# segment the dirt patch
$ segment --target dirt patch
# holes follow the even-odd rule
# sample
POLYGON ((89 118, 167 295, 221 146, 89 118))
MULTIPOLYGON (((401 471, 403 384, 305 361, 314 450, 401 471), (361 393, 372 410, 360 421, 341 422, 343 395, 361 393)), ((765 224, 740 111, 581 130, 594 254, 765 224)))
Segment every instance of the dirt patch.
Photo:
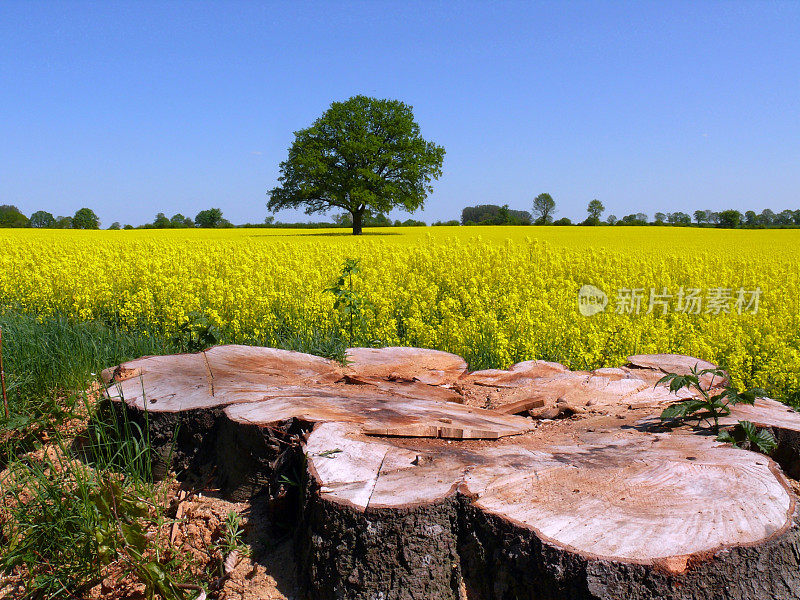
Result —
MULTIPOLYGON (((294 549, 290 540, 278 540, 271 534, 259 502, 252 503, 232 503, 213 496, 191 493, 179 502, 180 490, 176 487, 170 493, 171 512, 182 511, 157 531, 159 546, 167 549, 167 557, 182 556, 187 560, 194 579, 209 588, 208 597, 233 600, 293 600, 296 596, 294 549), (231 511, 241 515, 246 547, 232 556, 221 551, 219 544, 224 532, 226 518, 231 511), (226 575, 224 567, 227 560, 234 569, 226 575)), ((89 590, 88 596, 94 600, 138 600, 143 598, 144 586, 118 567, 112 569, 103 581, 89 590)))

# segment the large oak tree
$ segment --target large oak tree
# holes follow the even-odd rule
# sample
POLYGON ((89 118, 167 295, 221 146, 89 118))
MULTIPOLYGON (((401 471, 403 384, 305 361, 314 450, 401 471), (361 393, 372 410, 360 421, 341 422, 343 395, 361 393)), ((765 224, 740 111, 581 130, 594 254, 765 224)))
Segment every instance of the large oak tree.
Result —
POLYGON ((343 209, 351 214, 353 235, 361 234, 364 214, 368 211, 374 214, 385 213, 397 206, 411 212, 422 207, 425 199, 432 190, 431 182, 439 177, 445 152, 443 148, 422 138, 410 106, 396 100, 377 99, 360 95, 343 102, 335 102, 310 127, 296 132, 287 160, 280 164, 279 186, 269 192, 268 208, 274 212, 282 209, 304 207, 307 214, 327 211, 332 208, 343 209))

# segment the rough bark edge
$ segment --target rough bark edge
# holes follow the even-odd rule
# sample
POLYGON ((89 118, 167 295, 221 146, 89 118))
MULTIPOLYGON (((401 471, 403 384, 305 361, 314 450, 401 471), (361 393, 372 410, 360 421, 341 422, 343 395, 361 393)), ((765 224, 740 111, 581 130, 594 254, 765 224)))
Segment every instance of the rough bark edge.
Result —
MULTIPOLYGON (((120 402, 109 401, 111 405, 126 412, 125 417, 147 431, 154 449, 154 471, 166 472, 167 467, 194 474, 211 464, 221 468, 217 474, 226 495, 243 499, 267 489, 274 500, 286 491, 274 488, 281 472, 301 466, 310 476, 305 487, 298 538, 299 565, 307 565, 300 577, 307 598, 457 599, 462 568, 474 597, 511 599, 616 598, 728 599, 800 597, 800 574, 796 566, 800 549, 796 521, 790 520, 783 529, 758 544, 715 549, 680 564, 681 556, 649 564, 584 555, 551 542, 531 528, 475 506, 467 494, 451 492, 436 502, 396 507, 369 507, 365 510, 320 495, 312 465, 305 465, 298 445, 293 445, 280 465, 281 453, 270 447, 277 438, 308 431, 310 424, 289 422, 270 428, 233 422, 219 409, 202 409, 180 413, 149 413, 120 402)), ((272 518, 294 523, 300 498, 284 495, 272 518)), ((800 437, 796 432, 778 429, 779 451, 796 452, 800 437)), ((792 511, 796 518, 796 503, 792 494, 792 511)), ((780 476, 777 466, 772 462, 770 469, 780 476)))
POLYGON ((102 409, 115 411, 118 419, 124 419, 135 425, 134 434, 142 436, 150 444, 152 473, 155 480, 160 480, 173 470, 180 481, 190 477, 205 477, 203 483, 218 485, 222 494, 232 501, 244 501, 266 490, 272 498, 281 497, 285 504, 285 486, 280 483, 281 476, 286 475, 291 481, 302 467, 302 438, 314 425, 294 418, 272 425, 252 425, 233 421, 224 412, 225 406, 179 412, 149 412, 129 405, 123 401, 104 399, 102 409))
POLYGON ((773 460, 779 464, 788 477, 796 480, 800 478, 800 432, 793 430, 773 426, 770 428, 778 444, 777 448, 772 454, 773 460))
MULTIPOLYGON (((285 490, 274 490, 280 473, 300 467, 308 474, 303 498, 284 496, 272 517, 290 522, 298 515, 297 542, 299 577, 304 597, 317 599, 454 600, 459 597, 462 572, 475 600, 504 599, 541 600, 629 598, 633 600, 664 598, 686 600, 765 598, 785 599, 800 597, 800 571, 796 568, 800 547, 795 499, 792 494, 793 517, 783 529, 759 544, 716 549, 680 564, 681 557, 645 564, 584 555, 550 542, 531 528, 482 509, 466 494, 454 491, 432 503, 393 507, 369 507, 365 510, 321 496, 312 465, 306 465, 300 448, 289 441, 281 464, 282 453, 271 447, 277 438, 286 438, 307 431, 310 425, 292 421, 270 428, 233 422, 218 408, 175 413, 148 413, 119 402, 108 402, 148 433, 154 452, 154 471, 170 468, 192 474, 210 465, 224 466, 217 474, 226 495, 243 499, 267 489, 274 500, 285 490)), ((800 438, 795 431, 778 430, 780 450, 796 452, 800 438)), ((774 463, 769 468, 780 475, 774 463)))
POLYGON ((123 401, 104 399, 105 407, 117 414, 117 418, 133 424, 138 428, 137 435, 141 435, 150 446, 153 478, 160 481, 169 471, 174 470, 181 479, 190 474, 200 474, 204 468, 215 464, 215 451, 214 444, 223 416, 223 408, 199 409, 173 413, 145 411, 129 405, 123 401))
POLYGON ((661 600, 784 600, 800 597, 800 570, 796 569, 800 548, 800 529, 796 510, 787 528, 758 545, 733 547, 692 557, 675 557, 666 563, 643 564, 584 556, 541 539, 535 531, 483 510, 468 496, 459 492, 430 504, 388 509, 382 508, 364 510, 321 496, 315 480, 310 476, 303 500, 303 518, 296 534, 301 597, 317 600, 417 600, 455 600, 460 597, 462 577, 471 600, 661 600))
POLYGON ((301 597, 316 600, 459 600, 462 577, 458 552, 459 502, 456 493, 430 504, 394 508, 369 508, 362 510, 346 503, 324 498, 320 495, 318 483, 310 476, 303 495, 302 520, 296 532, 298 575, 301 597))
POLYGON ((293 419, 270 426, 262 426, 237 422, 223 414, 216 439, 215 449, 216 481, 223 495, 229 500, 242 502, 262 492, 268 492, 271 501, 280 501, 280 507, 271 506, 280 520, 294 520, 288 513, 292 511, 296 512, 299 501, 296 492, 299 488, 304 459, 301 443, 304 436, 312 428, 312 424, 293 419), (293 486, 289 482, 298 484, 293 486))
MULTIPOLYGON (((675 562, 648 564, 582 555, 548 542, 533 530, 474 506, 466 496, 456 495, 428 504, 361 511, 321 497, 309 482, 303 502, 303 527, 313 527, 305 538, 308 551, 327 548, 329 558, 320 562, 319 568, 337 570, 355 563, 344 584, 322 583, 308 567, 310 582, 332 596, 320 595, 309 586, 310 598, 457 598, 458 591, 462 558, 470 587, 489 594, 477 598, 625 598, 724 599, 800 597, 797 563, 800 552, 795 501, 792 494, 793 519, 767 540, 748 546, 738 546, 711 551, 688 561, 689 570, 680 574, 675 562), (365 556, 349 556, 344 535, 330 541, 314 535, 312 514, 323 514, 317 525, 323 530, 337 527, 361 538, 365 556), (484 560, 471 569, 469 559, 481 532, 494 532, 496 544, 483 546, 497 555, 497 569, 484 560), (538 559, 508 549, 526 539, 538 543, 540 556, 549 555, 550 561, 541 560, 540 571, 530 567, 516 574, 517 563, 538 559), (441 527, 443 510, 451 528, 437 532, 437 540, 417 535, 418 544, 405 544, 419 527, 441 527), (437 560, 426 550, 437 547, 438 538, 447 538, 448 560, 437 560), (397 555, 388 557, 389 564, 374 572, 374 566, 387 562, 387 547, 381 534, 388 532, 397 555), (450 565, 449 583, 445 585, 440 568, 432 578, 431 566, 450 565), (487 524, 497 519, 494 530, 487 524), (407 577, 412 585, 402 587, 407 577), (387 577, 391 587, 384 591, 387 577), (502 573, 510 573, 506 581, 502 573)), ((271 456, 264 448, 270 439, 263 427, 238 424, 223 416, 221 407, 173 413, 150 413, 122 403, 113 403, 122 406, 133 422, 138 422, 149 435, 157 455, 166 460, 165 448, 170 452, 173 466, 189 472, 203 465, 224 463, 218 445, 211 447, 205 438, 220 441, 226 434, 243 443, 253 467, 244 469, 247 494, 256 493, 264 482, 277 477, 275 469, 263 479, 262 469, 271 456), (172 444, 175 427, 179 426, 176 444, 172 444)), ((780 445, 775 458, 783 465, 780 454, 797 459, 800 433, 775 428, 780 445)), ((230 490, 239 490, 234 473, 228 473, 230 490)), ((232 459, 242 460, 238 451, 232 459)))
POLYGON ((462 495, 459 552, 466 582, 472 593, 469 600, 618 600, 654 600, 658 599, 681 600, 784 600, 800 597, 800 571, 796 568, 800 549, 800 530, 796 511, 789 529, 756 546, 739 546, 723 550, 702 560, 689 559, 684 572, 675 572, 681 565, 674 560, 669 564, 657 563, 650 565, 586 557, 546 543, 533 530, 518 527, 502 517, 483 511, 462 495))

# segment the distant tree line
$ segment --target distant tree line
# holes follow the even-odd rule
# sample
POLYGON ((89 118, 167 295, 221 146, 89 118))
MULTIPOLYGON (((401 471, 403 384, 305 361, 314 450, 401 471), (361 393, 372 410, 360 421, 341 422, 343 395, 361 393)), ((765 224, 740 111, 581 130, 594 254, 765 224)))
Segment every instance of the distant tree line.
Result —
MULTIPOLYGON (((612 214, 602 221, 605 205, 595 198, 588 203, 586 220, 574 224, 567 216, 555 220, 557 210, 555 201, 549 193, 542 193, 534 198, 532 206, 533 214, 523 211, 509 210, 508 206, 486 205, 467 207, 462 211, 461 225, 573 225, 598 226, 603 225, 626 226, 662 225, 731 228, 789 228, 800 227, 800 210, 786 210, 776 213, 769 209, 765 209, 758 213, 751 211, 724 210, 719 212, 708 210, 696 210, 690 215, 684 212, 656 212, 651 222, 647 214, 640 212, 625 215, 620 218, 612 214)), ((446 224, 456 225, 455 220, 446 224)))
POLYGON ((210 208, 199 212, 194 219, 187 217, 178 212, 169 219, 164 213, 158 213, 153 222, 145 225, 141 228, 148 229, 169 229, 200 228, 231 228, 235 226, 224 218, 222 210, 218 208, 210 208))
POLYGON ((489 204, 485 204, 471 207, 467 207, 462 210, 461 221, 461 225, 530 225, 532 221, 531 212, 509 209, 508 205, 501 206, 489 204))
POLYGON ((800 227, 800 210, 784 210, 777 214, 770 209, 765 209, 758 213, 751 210, 744 213, 733 209, 718 212, 707 210, 695 210, 692 215, 682 212, 676 212, 670 213, 656 212, 653 221, 649 221, 647 215, 643 213, 628 215, 618 220, 614 215, 610 215, 607 220, 608 225, 662 225, 731 228, 791 228, 800 227))
MULTIPOLYGON (((646 213, 632 213, 619 218, 612 214, 602 221, 605 206, 597 198, 588 203, 586 220, 575 224, 566 216, 555 220, 556 204, 551 195, 543 192, 534 199, 531 212, 511 209, 506 205, 487 204, 465 207, 462 211, 461 220, 435 221, 432 226, 483 225, 537 225, 636 226, 652 225, 661 226, 736 228, 800 228, 800 210, 786 210, 776 213, 769 208, 757 213, 751 210, 743 213, 733 209, 716 212, 711 210, 696 210, 690 215, 683 212, 655 212, 652 222, 646 213)), ((193 219, 180 213, 168 217, 161 211, 152 222, 138 227, 113 222, 108 230, 136 229, 230 228, 235 227, 298 228, 331 228, 352 227, 352 215, 346 212, 334 216, 332 222, 302 223, 290 223, 276 222, 274 216, 268 216, 263 223, 236 226, 224 218, 221 208, 210 208, 199 212, 193 219)), ((81 208, 72 216, 55 216, 45 211, 36 211, 28 218, 14 205, 0 205, 0 228, 100 229, 100 220, 90 208, 81 208)), ((427 226, 424 221, 413 219, 392 221, 385 213, 375 213, 366 210, 361 218, 364 227, 427 226)))
MULTIPOLYGON (((800 227, 800 210, 784 210, 777 214, 768 208, 757 213, 751 210, 744 213, 733 209, 717 212, 709 210, 695 210, 691 216, 681 211, 668 213, 656 212, 652 222, 646 213, 632 213, 619 218, 611 213, 605 221, 600 220, 606 208, 599 200, 593 199, 587 206, 587 217, 580 225, 605 225, 632 226, 655 225, 689 226, 731 228, 787 228, 800 227)), ((535 220, 533 224, 572 225, 572 221, 567 218, 552 220, 557 208, 555 202, 549 194, 544 193, 537 196, 533 202, 535 220)))
MULTIPOLYGON (((16 227, 23 228, 74 229, 100 229, 100 221, 96 214, 89 208, 81 208, 72 216, 60 216, 54 217, 51 213, 44 211, 36 211, 28 218, 15 206, 3 204, 0 208, 0 228, 16 227)), ((235 227, 223 217, 222 209, 212 208, 198 212, 194 219, 178 213, 169 218, 163 213, 158 213, 153 222, 136 228, 140 229, 156 229, 201 228, 220 228, 235 227)), ((117 221, 108 226, 108 230, 135 229, 132 225, 122 225, 117 221)))
POLYGON ((0 227, 7 228, 24 228, 28 227, 37 228, 70 229, 99 229, 100 221, 96 214, 90 208, 81 208, 72 216, 60 216, 54 217, 51 213, 44 211, 36 211, 28 218, 14 205, 0 205, 0 227))

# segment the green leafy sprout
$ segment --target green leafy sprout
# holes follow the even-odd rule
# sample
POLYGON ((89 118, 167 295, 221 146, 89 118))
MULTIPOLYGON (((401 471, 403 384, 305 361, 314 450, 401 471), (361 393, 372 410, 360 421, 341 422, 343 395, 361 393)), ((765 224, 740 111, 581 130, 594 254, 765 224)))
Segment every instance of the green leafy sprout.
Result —
POLYGON ((228 556, 235 551, 242 555, 249 555, 250 551, 244 540, 245 533, 241 517, 236 511, 230 511, 227 515, 222 530, 221 537, 215 545, 224 558, 228 556))
POLYGON ((349 345, 353 347, 354 333, 354 325, 356 320, 363 321, 362 310, 367 303, 353 287, 353 276, 361 271, 359 259, 347 258, 344 263, 341 272, 332 286, 323 291, 333 294, 335 298, 334 309, 340 311, 349 324, 349 345))
POLYGON ((697 419, 698 428, 704 422, 709 424, 711 429, 717 436, 718 441, 730 443, 738 447, 754 448, 766 454, 773 452, 777 446, 774 436, 768 429, 759 429, 749 421, 739 421, 734 430, 720 432, 720 419, 731 414, 731 407, 739 403, 753 405, 757 397, 765 396, 766 392, 758 387, 741 392, 729 384, 719 388, 714 387, 717 380, 721 383, 726 381, 726 372, 719 367, 698 369, 696 364, 688 374, 669 373, 660 379, 657 384, 668 385, 670 392, 676 393, 683 389, 692 392, 692 397, 674 403, 664 409, 660 417, 662 421, 684 422, 697 419), (702 384, 702 377, 712 375, 706 387, 702 384), (716 388, 719 393, 713 393, 716 388))
POLYGON ((145 596, 150 599, 157 595, 170 600, 183 600, 188 598, 187 587, 197 587, 181 584, 174 579, 169 570, 155 558, 146 558, 145 553, 149 543, 144 525, 149 519, 148 504, 125 491, 120 483, 108 477, 103 477, 99 487, 90 494, 89 499, 95 516, 94 538, 97 548, 97 556, 103 564, 109 564, 120 557, 145 585, 145 596))
POLYGON ((199 352, 205 350, 219 342, 221 336, 219 330, 207 316, 195 311, 191 311, 187 316, 186 321, 178 325, 178 329, 171 342, 183 351, 191 353, 199 352))
POLYGON ((750 421, 742 420, 730 431, 722 431, 717 438, 718 441, 730 443, 735 446, 747 449, 756 449, 761 452, 767 454, 771 454, 777 447, 777 441, 771 432, 767 429, 759 429, 750 421))

